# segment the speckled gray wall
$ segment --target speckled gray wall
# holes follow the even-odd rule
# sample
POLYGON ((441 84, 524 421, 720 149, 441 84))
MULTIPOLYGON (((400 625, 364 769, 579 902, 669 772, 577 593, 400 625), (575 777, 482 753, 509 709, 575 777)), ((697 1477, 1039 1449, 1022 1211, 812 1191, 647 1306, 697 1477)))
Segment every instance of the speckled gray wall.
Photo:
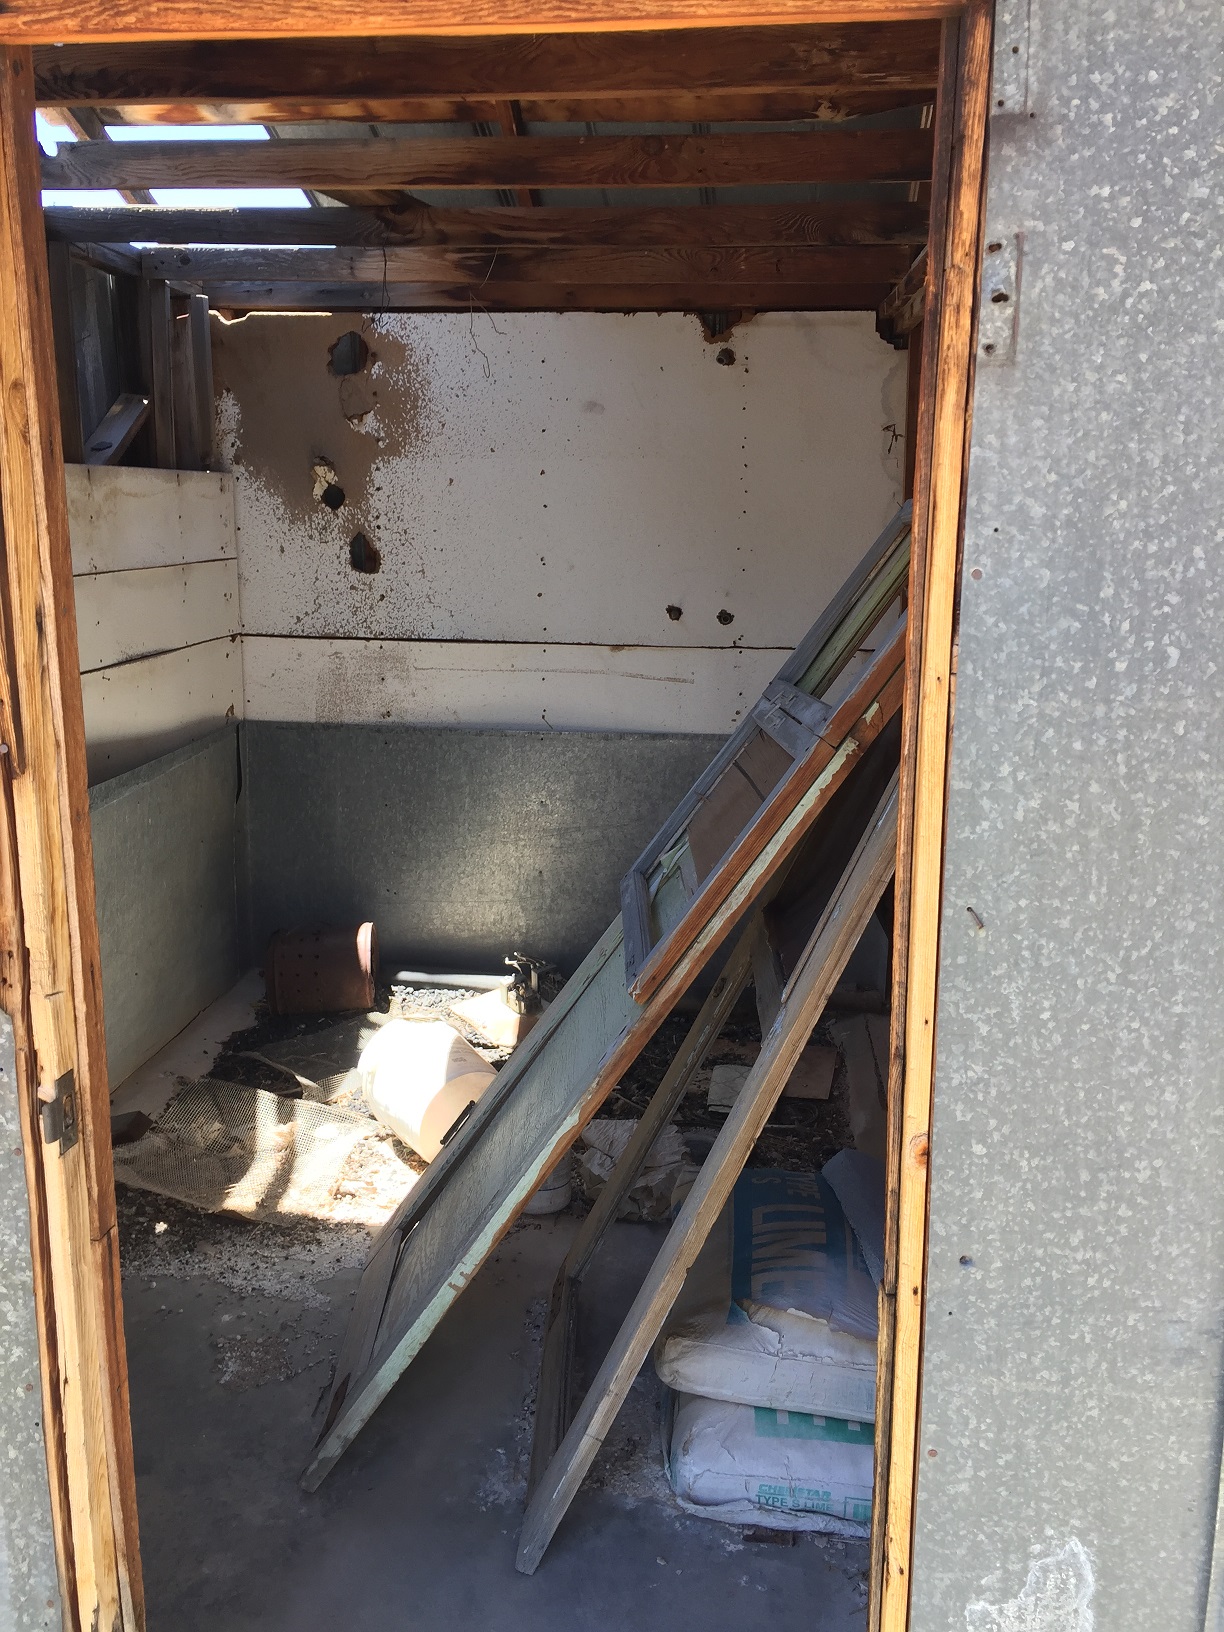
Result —
POLYGON ((18 1111, 13 1028, 8 1015, 0 1012, 0 1469, 0 1632, 47 1632, 62 1625, 52 1529, 47 1463, 42 1430, 42 1404, 29 1231, 29 1209, 18 1111))
POLYGON ((1024 234, 1016 361, 979 367, 975 405, 947 860, 931 1186, 931 1242, 911 1632, 1202 1632, 1219 1483, 1224 1273, 1224 899, 1224 732, 1224 475, 1219 297, 1224 239, 1224 10, 1217 0, 1033 1, 1026 40, 1022 6, 1008 0, 996 48, 1008 79, 991 131, 988 240, 1024 234))

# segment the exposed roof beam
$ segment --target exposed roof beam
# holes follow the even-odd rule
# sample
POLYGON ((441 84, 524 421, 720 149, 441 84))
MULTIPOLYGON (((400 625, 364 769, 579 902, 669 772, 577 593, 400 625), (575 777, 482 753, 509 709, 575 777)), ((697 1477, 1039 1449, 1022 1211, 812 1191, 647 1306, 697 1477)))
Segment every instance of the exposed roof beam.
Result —
POLYGON ((412 284, 324 284, 256 282, 206 284, 202 287, 212 306, 223 311, 492 311, 670 311, 701 312, 731 310, 874 310, 887 291, 886 285, 809 285, 774 282, 751 284, 725 282, 703 285, 688 283, 668 285, 458 284, 449 287, 412 284))
POLYGON ((614 208, 542 208, 528 212, 505 208, 435 209, 422 205, 399 213, 341 209, 272 209, 224 210, 49 208, 44 213, 49 238, 68 242, 265 245, 376 245, 401 243, 475 249, 512 245, 554 247, 601 245, 622 248, 691 245, 721 246, 922 244, 927 232, 927 208, 911 203, 838 202, 825 204, 614 208))
POLYGON ((295 186, 332 190, 349 188, 656 187, 925 180, 932 171, 931 131, 848 131, 833 129, 816 133, 776 133, 748 135, 390 139, 320 141, 83 143, 42 161, 44 188, 295 186))
MULTIPOLYGON (((519 99, 524 121, 530 125, 553 123, 705 123, 829 121, 923 105, 934 100, 933 85, 865 90, 858 88, 809 89, 804 87, 733 91, 651 91, 590 96, 576 93, 556 97, 519 99)), ((329 96, 275 100, 191 101, 113 104, 125 124, 252 123, 270 125, 293 122, 336 121, 372 123, 417 123, 477 122, 487 117, 488 102, 474 97, 406 97, 401 95, 361 98, 329 96)))
MULTIPOLYGON (((500 100, 575 94, 584 97, 653 91, 700 91, 793 88, 808 93, 933 87, 937 79, 939 26, 919 23, 680 29, 617 33, 594 32, 447 38, 286 39, 260 44, 243 40, 45 48, 36 53, 36 95, 43 104, 328 99, 431 96, 500 100)), ((341 12, 334 14, 341 24, 365 20, 341 12)))
POLYGON ((886 284, 902 275, 910 259, 907 246, 863 247, 734 248, 686 247, 636 249, 590 248, 500 248, 489 251, 394 246, 382 249, 167 249, 145 253, 141 262, 144 276, 197 283, 296 282, 315 284, 427 283, 445 285, 461 281, 481 288, 497 282, 624 285, 735 282, 760 284, 770 280, 806 284, 886 284))

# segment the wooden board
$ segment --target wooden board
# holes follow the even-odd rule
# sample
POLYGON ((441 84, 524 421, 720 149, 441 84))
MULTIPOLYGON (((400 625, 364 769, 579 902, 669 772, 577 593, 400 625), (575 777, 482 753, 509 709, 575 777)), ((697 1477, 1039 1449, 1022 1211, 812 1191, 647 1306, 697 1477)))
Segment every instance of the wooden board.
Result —
POLYGON ((71 465, 65 472, 73 574, 104 573, 223 559, 236 560, 233 477, 226 474, 176 472, 135 466, 97 469, 71 465))
POLYGON ((744 867, 753 847, 786 812, 795 788, 828 771, 827 796, 831 796, 850 767, 842 747, 853 742, 855 754, 892 718, 900 704, 901 632, 875 629, 904 588, 911 511, 907 504, 900 510, 691 791, 623 879, 621 896, 630 989, 641 1000, 663 979, 726 884, 744 867), (790 756, 791 766, 779 777, 779 755, 769 767, 759 739, 764 732, 790 756), (867 638, 881 643, 864 670, 859 645, 867 638))
POLYGON ((797 25, 785 29, 748 27, 630 32, 415 38, 291 39, 254 49, 248 42, 59 47, 34 53, 38 103, 63 106, 240 101, 244 99, 375 98, 381 96, 466 98, 484 101, 578 94, 593 99, 640 91, 665 92, 792 88, 825 95, 846 89, 934 90, 938 68, 939 26, 923 23, 797 25))
POLYGON ((281 283, 207 284, 202 287, 213 308, 222 312, 279 311, 459 311, 465 313, 527 311, 647 312, 873 311, 887 290, 887 285, 790 284, 772 281, 748 284, 728 281, 723 283, 626 284, 622 285, 546 283, 472 282, 449 285, 390 285, 281 283))
POLYGON ((304 187, 326 189, 545 187, 658 187, 924 181, 930 179, 932 147, 929 131, 834 131, 656 136, 385 138, 251 142, 95 142, 75 144, 42 161, 42 186, 55 189, 237 187, 304 187))
MULTIPOLYGON (((651 91, 587 96, 582 92, 519 101, 528 124, 609 122, 631 124, 838 121, 867 114, 921 108, 933 99, 934 87, 861 89, 850 87, 805 90, 802 86, 773 91, 651 91)), ((393 94, 368 98, 338 98, 321 95, 297 99, 276 96, 273 88, 268 99, 223 102, 123 103, 114 108, 124 124, 232 123, 308 123, 322 120, 361 123, 404 123, 489 122, 489 100, 475 97, 404 97, 393 94)))
POLYGON ((928 212, 923 204, 849 202, 820 204, 538 208, 529 211, 510 208, 439 209, 423 205, 399 212, 344 208, 183 209, 152 206, 123 209, 52 207, 43 210, 49 241, 62 243, 196 245, 360 245, 405 244, 458 249, 609 247, 621 249, 694 245, 710 248, 827 245, 920 245, 926 238, 928 212))
POLYGON ((921 1356, 926 1284, 928 1165, 935 1055, 937 984, 959 552, 964 522, 964 489, 971 425, 974 337, 984 199, 993 13, 989 0, 977 0, 945 32, 938 138, 946 151, 931 260, 915 482, 916 545, 911 577, 913 619, 908 667, 894 963, 894 1032, 890 1067, 889 1190, 886 1224, 877 1423, 887 1414, 883 1510, 876 1517, 871 1618, 882 1632, 904 1632, 909 1620, 914 1502, 920 1416, 921 1356))
POLYGON ((30 53, 0 48, 0 408, 0 479, 5 547, 1 581, 5 749, 0 791, 6 855, 5 996, 13 1009, 40 1316, 40 1351, 55 1534, 65 1626, 136 1632, 143 1618, 110 1138, 109 1109, 84 741, 47 267, 39 203, 30 53), (51 1094, 70 1072, 80 1137, 70 1147, 42 1139, 37 1095, 51 1094))
MULTIPOLYGON (((772 0, 746 17, 743 0, 703 0, 699 11, 679 0, 619 0, 594 14, 585 0, 463 0, 379 0, 362 11, 360 21, 368 34, 506 35, 569 31, 648 30, 752 23, 759 26, 822 23, 899 22, 944 17, 960 10, 953 0, 772 0)), ((203 10, 197 0, 160 0, 155 11, 130 3, 122 7, 93 0, 8 0, 4 24, 5 38, 21 45, 184 38, 233 39, 346 36, 354 26, 354 17, 319 0, 218 2, 203 10)))
POLYGON ((573 1364, 577 1332, 578 1294, 583 1274, 636 1179, 654 1143, 678 1107, 693 1076, 717 1038, 752 973, 755 953, 763 937, 759 912, 749 921, 636 1127, 623 1154, 609 1176, 575 1238, 556 1278, 543 1340, 529 1476, 529 1492, 544 1475, 570 1425, 573 1364))
POLYGON ((222 560, 182 566, 167 566, 74 577, 80 668, 85 673, 158 653, 202 644, 235 633, 238 625, 238 576, 236 560, 222 560))
POLYGON ((242 714, 242 665, 239 645, 227 637, 90 672, 81 678, 89 779, 94 782, 114 776, 190 742, 242 714))
POLYGON ((430 283, 446 285, 470 280, 483 288, 495 282, 583 284, 756 283, 846 284, 891 282, 904 274, 910 259, 907 246, 799 246, 715 247, 692 245, 633 247, 595 246, 557 247, 500 246, 487 250, 392 245, 373 249, 161 249, 142 254, 141 271, 147 276, 213 284, 229 282, 316 283, 430 283))
POLYGON ((783 993, 780 1011, 688 1197, 575 1418, 527 1505, 516 1562, 520 1572, 533 1573, 588 1470, 651 1348, 697 1254, 730 1195, 742 1167, 793 1070, 826 1003, 895 867, 897 798, 894 778, 811 938, 802 961, 783 993))

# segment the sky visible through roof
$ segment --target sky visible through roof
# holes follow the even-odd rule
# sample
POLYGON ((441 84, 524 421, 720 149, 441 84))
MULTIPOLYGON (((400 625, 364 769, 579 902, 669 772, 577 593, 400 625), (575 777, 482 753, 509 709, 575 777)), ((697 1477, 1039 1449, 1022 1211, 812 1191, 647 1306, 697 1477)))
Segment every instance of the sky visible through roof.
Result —
MULTIPOLYGON (((302 190, 293 188, 175 189, 151 189, 155 204, 171 207, 252 208, 278 206, 310 208, 310 201, 302 190)), ((107 126, 108 135, 112 141, 265 141, 271 138, 263 125, 199 125, 107 126)), ((124 208, 126 204, 117 190, 43 190, 43 206, 124 208)), ((37 137, 44 151, 53 156, 59 145, 75 143, 78 138, 66 127, 51 123, 41 112, 36 114, 37 137)))

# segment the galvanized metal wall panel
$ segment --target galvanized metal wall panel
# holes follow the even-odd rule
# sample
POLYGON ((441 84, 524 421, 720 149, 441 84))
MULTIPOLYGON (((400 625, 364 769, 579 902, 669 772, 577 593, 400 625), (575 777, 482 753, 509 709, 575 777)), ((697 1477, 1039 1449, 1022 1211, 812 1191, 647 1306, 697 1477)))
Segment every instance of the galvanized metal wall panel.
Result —
POLYGON ((30 1246, 29 1210, 18 1108, 13 1029, 8 1015, 0 1011, 0 1471, 0 1632, 48 1632, 62 1625, 52 1526, 47 1463, 42 1430, 42 1400, 30 1246))
POLYGON ((1224 1277, 1224 731, 1224 481, 1219 296, 1224 240, 1224 12, 1216 0, 1138 0, 1124 7, 1074 0, 1001 6, 991 141, 988 240, 1023 239, 1015 362, 978 357, 947 856, 931 1182, 929 1282, 912 1631, 1201 1632, 1220 1476, 1224 1277))

